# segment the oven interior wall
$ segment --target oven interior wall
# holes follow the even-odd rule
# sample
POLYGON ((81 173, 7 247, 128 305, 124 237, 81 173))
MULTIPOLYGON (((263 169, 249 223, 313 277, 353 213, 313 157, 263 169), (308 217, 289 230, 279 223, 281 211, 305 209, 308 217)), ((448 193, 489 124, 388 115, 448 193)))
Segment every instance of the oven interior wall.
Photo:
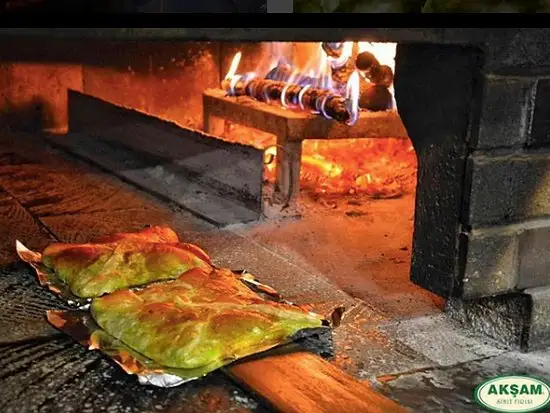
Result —
MULTIPOLYGON (((0 41, 0 112, 7 121, 18 126, 62 132, 67 129, 67 88, 72 89, 130 109, 135 109, 185 127, 202 129, 202 91, 207 88, 216 88, 227 71, 236 52, 241 50, 244 56, 239 69, 245 71, 254 71, 260 63, 268 63, 271 50, 260 43, 212 42, 179 42, 149 41, 119 42, 115 41, 22 39, 0 41)), ((297 63, 304 61, 311 44, 288 43, 283 49, 287 57, 297 50, 303 49, 307 52, 297 53, 297 63)))

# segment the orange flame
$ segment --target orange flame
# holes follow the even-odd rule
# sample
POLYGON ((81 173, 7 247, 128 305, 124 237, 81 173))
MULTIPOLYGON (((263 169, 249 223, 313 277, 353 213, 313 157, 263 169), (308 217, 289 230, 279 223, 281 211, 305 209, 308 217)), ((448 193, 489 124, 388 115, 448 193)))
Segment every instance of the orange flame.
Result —
POLYGON ((235 75, 241 60, 242 54, 239 50, 235 55, 232 60, 232 62, 228 71, 225 77, 225 80, 231 80, 235 75))

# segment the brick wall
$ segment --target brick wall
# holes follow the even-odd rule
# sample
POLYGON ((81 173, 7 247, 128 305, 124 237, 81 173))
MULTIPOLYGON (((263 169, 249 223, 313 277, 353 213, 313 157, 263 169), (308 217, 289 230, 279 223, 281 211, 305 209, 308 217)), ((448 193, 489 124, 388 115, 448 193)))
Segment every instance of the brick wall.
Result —
POLYGON ((521 29, 513 33, 507 32, 500 38, 490 39, 483 49, 406 44, 398 47, 396 75, 396 96, 399 110, 419 156, 419 173, 411 279, 425 288, 449 298, 449 313, 469 326, 517 348, 528 350, 550 345, 550 240, 550 57, 545 45, 548 35, 532 29, 521 29))

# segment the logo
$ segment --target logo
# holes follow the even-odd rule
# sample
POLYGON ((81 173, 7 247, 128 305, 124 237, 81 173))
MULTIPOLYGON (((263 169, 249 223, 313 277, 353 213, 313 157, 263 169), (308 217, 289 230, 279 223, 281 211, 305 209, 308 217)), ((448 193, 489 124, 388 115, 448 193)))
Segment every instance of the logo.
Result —
POLYGON ((550 402, 550 386, 542 380, 533 377, 525 376, 500 376, 489 380, 477 386, 474 392, 475 401, 481 406, 486 409, 495 412, 509 412, 520 413, 535 412, 547 406, 550 402))

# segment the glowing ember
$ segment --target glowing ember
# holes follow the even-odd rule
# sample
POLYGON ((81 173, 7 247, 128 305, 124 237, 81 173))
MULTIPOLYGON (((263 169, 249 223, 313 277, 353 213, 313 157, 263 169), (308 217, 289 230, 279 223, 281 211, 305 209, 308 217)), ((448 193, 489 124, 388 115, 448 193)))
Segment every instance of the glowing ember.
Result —
MULTIPOLYGON (((415 152, 409 139, 395 138, 376 138, 370 139, 306 140, 302 143, 301 174, 301 187, 306 190, 320 193, 345 194, 362 194, 375 198, 390 198, 413 192, 415 187, 417 162, 415 152)), ((229 141, 248 144, 264 150, 265 179, 270 182, 274 182, 276 173, 275 164, 277 149, 274 136, 263 132, 228 123, 224 138, 229 141)))

